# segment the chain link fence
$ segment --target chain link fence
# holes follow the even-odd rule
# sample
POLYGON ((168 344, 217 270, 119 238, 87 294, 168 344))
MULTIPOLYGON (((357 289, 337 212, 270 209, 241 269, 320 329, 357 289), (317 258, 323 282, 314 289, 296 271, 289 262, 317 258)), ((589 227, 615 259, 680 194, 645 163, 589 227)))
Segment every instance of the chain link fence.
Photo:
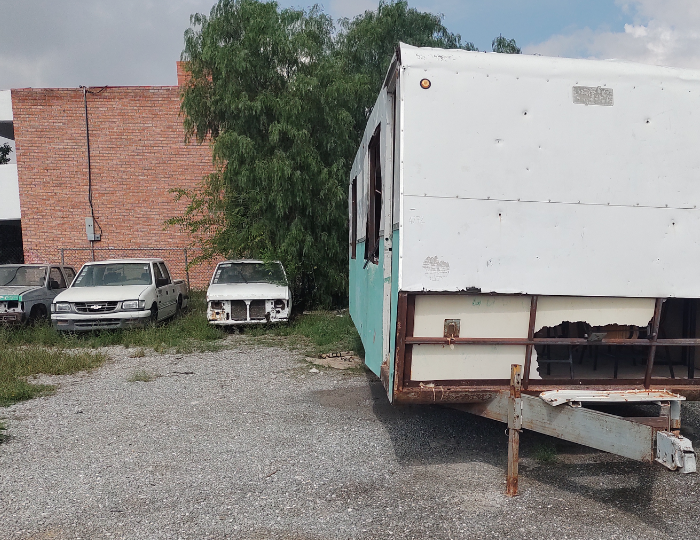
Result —
POLYGON ((156 248, 150 247, 128 248, 59 248, 60 264, 74 267, 76 271, 87 262, 131 258, 159 258, 164 260, 167 264, 173 279, 185 279, 189 287, 200 289, 206 288, 216 262, 204 263, 190 268, 191 260, 199 254, 199 250, 192 248, 156 248))

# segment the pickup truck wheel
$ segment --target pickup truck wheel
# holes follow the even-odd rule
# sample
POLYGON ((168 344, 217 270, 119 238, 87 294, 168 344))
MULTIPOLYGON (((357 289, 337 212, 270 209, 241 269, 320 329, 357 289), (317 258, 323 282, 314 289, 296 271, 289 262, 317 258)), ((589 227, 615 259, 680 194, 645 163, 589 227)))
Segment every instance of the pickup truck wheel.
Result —
POLYGON ((181 316, 182 312, 183 299, 182 295, 179 295, 177 301, 176 307, 175 318, 177 318, 181 316))
POLYGON ((46 308, 43 304, 38 304, 33 306, 30 312, 28 320, 29 324, 33 325, 47 319, 48 314, 46 308))
POLYGON ((151 310, 150 321, 150 322, 154 324, 157 323, 158 319, 158 309, 157 304, 154 303, 151 307, 150 312, 151 310))

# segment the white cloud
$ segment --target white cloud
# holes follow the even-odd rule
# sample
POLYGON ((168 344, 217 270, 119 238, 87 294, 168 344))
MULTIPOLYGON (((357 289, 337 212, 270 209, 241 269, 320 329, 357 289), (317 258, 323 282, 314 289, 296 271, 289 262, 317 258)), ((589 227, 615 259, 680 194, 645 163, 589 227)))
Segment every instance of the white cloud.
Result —
POLYGON ((525 47, 524 52, 554 56, 622 59, 650 64, 694 68, 700 68, 700 3, 695 0, 616 0, 631 22, 624 25, 624 31, 616 32, 605 30, 578 29, 570 32, 556 35, 541 43, 525 47))

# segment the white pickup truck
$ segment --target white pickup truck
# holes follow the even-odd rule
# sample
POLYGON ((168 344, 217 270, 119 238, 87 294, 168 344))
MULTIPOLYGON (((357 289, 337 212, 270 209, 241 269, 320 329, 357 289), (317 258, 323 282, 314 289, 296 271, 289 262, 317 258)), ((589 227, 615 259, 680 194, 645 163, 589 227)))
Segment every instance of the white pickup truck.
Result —
POLYGON ((91 262, 84 265, 69 288, 54 299, 51 308, 51 318, 54 328, 61 331, 76 331, 127 328, 163 320, 173 316, 186 307, 189 297, 187 285, 183 280, 172 280, 166 264, 160 259, 124 259, 91 262))

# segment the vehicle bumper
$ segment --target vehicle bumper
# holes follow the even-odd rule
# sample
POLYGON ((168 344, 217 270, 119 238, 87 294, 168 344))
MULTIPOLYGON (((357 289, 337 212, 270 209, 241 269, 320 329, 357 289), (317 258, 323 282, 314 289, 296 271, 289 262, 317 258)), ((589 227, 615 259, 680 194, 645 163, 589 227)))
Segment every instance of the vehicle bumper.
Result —
POLYGON ((256 325, 281 322, 285 322, 289 320, 289 301, 285 300, 286 305, 284 309, 278 309, 274 308, 274 300, 260 300, 248 301, 235 299, 237 300, 218 300, 208 302, 207 319, 210 324, 222 326, 231 326, 256 325), (264 302, 264 306, 259 304, 255 309, 250 306, 251 302, 264 302), (239 303, 239 310, 233 309, 232 303, 239 303))
POLYGON ((56 330, 72 332, 129 328, 145 326, 150 320, 151 312, 147 309, 146 311, 111 313, 97 316, 93 316, 82 314, 59 314, 53 313, 51 319, 52 325, 56 330))
POLYGON ((209 323, 214 325, 227 326, 234 326, 251 325, 284 322, 288 322, 288 316, 283 318, 278 318, 267 320, 268 319, 248 320, 227 320, 209 319, 209 323))
POLYGON ((22 312, 5 312, 0 314, 0 324, 6 325, 10 325, 19 324, 23 323, 25 319, 25 314, 22 312))

